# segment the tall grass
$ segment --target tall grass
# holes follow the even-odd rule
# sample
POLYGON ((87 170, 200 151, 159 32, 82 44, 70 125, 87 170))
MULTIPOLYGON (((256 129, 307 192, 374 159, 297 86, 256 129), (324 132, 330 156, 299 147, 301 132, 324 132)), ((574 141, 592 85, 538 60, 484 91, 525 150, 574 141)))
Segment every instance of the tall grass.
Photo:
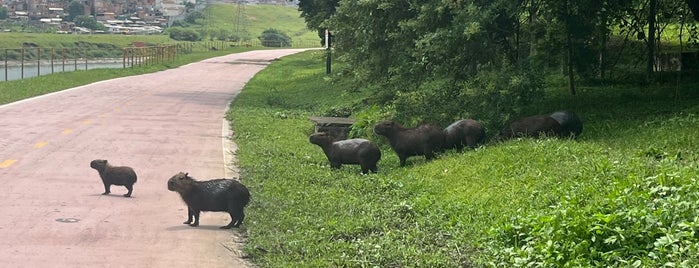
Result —
MULTIPOLYGON (((230 108, 228 117, 235 132, 241 177, 253 194, 246 225, 249 237, 246 249, 255 262, 264 267, 445 267, 480 266, 504 267, 617 266, 657 267, 667 264, 697 266, 699 191, 699 148, 696 134, 699 129, 699 101, 694 84, 685 84, 679 91, 682 99, 675 99, 675 89, 660 85, 649 88, 611 86, 587 87, 575 98, 559 93, 564 91, 553 86, 548 89, 548 97, 526 109, 529 113, 546 112, 563 108, 575 109, 586 124, 580 140, 522 139, 484 146, 464 153, 446 152, 430 163, 419 157, 409 158, 407 167, 399 167, 397 158, 383 139, 375 136, 364 137, 381 144, 383 155, 378 174, 360 175, 358 166, 345 166, 340 170, 331 170, 320 148, 307 142, 314 126, 307 117, 331 113, 336 106, 363 109, 362 100, 369 96, 334 77, 324 75, 323 53, 309 52, 283 58, 258 74, 246 87, 230 108)), ((337 61, 334 70, 342 69, 337 61)))

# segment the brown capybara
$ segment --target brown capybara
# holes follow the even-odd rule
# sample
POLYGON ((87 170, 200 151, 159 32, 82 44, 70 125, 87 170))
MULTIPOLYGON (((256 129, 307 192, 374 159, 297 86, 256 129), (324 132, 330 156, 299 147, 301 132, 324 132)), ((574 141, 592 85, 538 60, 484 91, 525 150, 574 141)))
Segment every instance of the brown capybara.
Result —
POLYGON ((123 166, 113 166, 109 164, 107 160, 97 159, 90 162, 90 167, 98 171, 103 183, 105 191, 102 195, 106 195, 110 193, 110 186, 113 185, 125 186, 128 191, 124 196, 126 197, 130 197, 132 193, 133 189, 133 185, 137 182, 137 176, 135 172, 131 167, 123 166))
POLYGON ((561 128, 559 136, 565 138, 576 138, 582 133, 583 129, 583 124, 579 117, 575 113, 571 111, 561 110, 563 111, 557 111, 549 115, 560 124, 561 128))
POLYGON ((381 157, 381 152, 378 146, 369 140, 363 139, 351 139, 336 141, 334 137, 324 132, 319 132, 311 135, 309 138, 310 143, 317 145, 321 147, 327 158, 330 163, 331 168, 336 169, 341 168, 342 164, 359 164, 362 170, 362 174, 366 174, 370 171, 377 173, 377 164, 381 157))
POLYGON ((431 124, 423 124, 413 128, 408 128, 404 127, 398 123, 391 121, 383 121, 374 126, 374 132, 379 135, 385 136, 389 141, 391 148, 395 151, 399 158, 400 162, 400 166, 405 166, 407 158, 411 156, 415 156, 424 155, 427 160, 435 159, 435 154, 443 151, 445 140, 445 135, 443 129, 438 126, 431 124))
POLYGON ((455 149, 460 153, 465 147, 474 148, 478 147, 485 139, 485 128, 480 122, 470 119, 463 119, 455 122, 446 127, 444 130, 446 136, 445 145, 445 149, 455 149))
POLYGON ((558 136, 561 132, 561 125, 549 115, 536 115, 514 120, 505 126, 496 138, 498 140, 503 140, 520 137, 530 137, 537 138, 543 135, 552 136, 558 136))
POLYGON ((200 212, 205 211, 228 212, 231 218, 231 222, 227 225, 219 228, 226 229, 240 226, 244 219, 244 207, 250 202, 250 194, 247 188, 242 184, 236 180, 230 179, 215 179, 204 181, 198 181, 188 175, 188 173, 179 172, 170 178, 167 183, 168 190, 178 192, 182 199, 188 207, 188 220, 183 223, 195 227, 199 225, 199 220, 200 212))

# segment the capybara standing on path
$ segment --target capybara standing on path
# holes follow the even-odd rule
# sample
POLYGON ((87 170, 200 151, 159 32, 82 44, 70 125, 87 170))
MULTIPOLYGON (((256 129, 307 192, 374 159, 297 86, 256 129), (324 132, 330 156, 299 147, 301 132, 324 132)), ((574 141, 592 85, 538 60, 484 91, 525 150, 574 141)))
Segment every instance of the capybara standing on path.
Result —
POLYGON ((167 182, 168 190, 178 192, 183 200, 188 206, 188 220, 183 223, 195 227, 199 225, 199 217, 201 211, 213 211, 228 212, 231 217, 231 222, 227 225, 219 228, 228 229, 232 227, 239 227, 242 223, 244 219, 244 208, 249 202, 250 198, 250 194, 247 188, 242 184, 236 180, 230 179, 216 179, 205 181, 198 181, 188 176, 188 173, 181 172, 171 177, 167 182))
POLYGON ((485 137, 485 128, 480 122, 470 119, 462 119, 453 123, 444 129, 446 140, 445 149, 455 149, 460 153, 464 147, 476 148, 481 143, 482 143, 485 137))
POLYGON ((423 124, 414 128, 407 128, 393 121, 383 121, 374 126, 374 132, 379 135, 385 136, 389 141, 390 146, 398 155, 400 162, 400 166, 405 166, 408 157, 413 156, 424 155, 427 160, 435 159, 435 153, 442 152, 445 141, 445 135, 443 129, 433 124, 423 124))
POLYGON ((110 185, 116 185, 125 186, 128 191, 124 196, 126 197, 130 197, 133 190, 133 186, 137 180, 137 175, 131 167, 123 166, 111 166, 107 160, 97 159, 90 162, 90 167, 98 171, 104 185, 105 191, 102 195, 106 195, 110 193, 110 185))
POLYGON ((327 158, 330 163, 331 168, 336 169, 341 168, 342 164, 359 164, 362 170, 362 174, 366 174, 370 171, 377 173, 377 164, 381 157, 381 152, 378 146, 369 140, 363 139, 352 139, 336 141, 334 137, 324 132, 313 133, 309 138, 309 142, 321 147, 327 158))

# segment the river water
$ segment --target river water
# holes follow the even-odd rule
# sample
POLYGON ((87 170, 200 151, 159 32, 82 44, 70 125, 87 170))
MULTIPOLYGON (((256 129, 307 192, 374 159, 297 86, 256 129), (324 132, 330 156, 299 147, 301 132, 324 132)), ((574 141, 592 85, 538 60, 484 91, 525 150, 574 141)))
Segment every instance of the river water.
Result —
MULTIPOLYGON (((31 65, 26 65, 25 63, 23 70, 21 66, 6 66, 0 62, 0 82, 7 81, 25 79, 38 76, 49 75, 53 73, 66 72, 78 70, 96 69, 103 68, 123 68, 123 62, 112 62, 108 63, 100 62, 88 62, 86 65, 85 61, 76 63, 72 61, 70 62, 66 61, 64 65, 62 62, 54 63, 53 67, 49 64, 44 64, 40 65, 37 71, 37 64, 31 65)), ((126 67, 129 67, 128 63, 126 67)))

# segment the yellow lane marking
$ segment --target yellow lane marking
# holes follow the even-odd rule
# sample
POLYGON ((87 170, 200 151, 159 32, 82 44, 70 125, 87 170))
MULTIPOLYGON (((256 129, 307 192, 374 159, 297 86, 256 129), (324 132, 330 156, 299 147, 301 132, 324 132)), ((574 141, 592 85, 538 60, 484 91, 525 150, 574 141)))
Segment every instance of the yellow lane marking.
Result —
POLYGON ((73 130, 71 129, 66 129, 62 131, 62 134, 69 134, 73 132, 73 130))
POLYGON ((45 141, 42 141, 37 143, 34 145, 35 146, 33 147, 38 149, 43 147, 49 143, 45 141))
POLYGON ((92 123, 92 121, 90 120, 86 120, 82 121, 83 126, 84 125, 88 125, 92 123))
POLYGON ((98 116, 102 118, 107 117, 107 114, 102 114, 98 116))
POLYGON ((10 166, 16 162, 18 161, 15 159, 9 159, 7 160, 6 160, 2 162, 0 162, 0 168, 6 168, 10 166))

